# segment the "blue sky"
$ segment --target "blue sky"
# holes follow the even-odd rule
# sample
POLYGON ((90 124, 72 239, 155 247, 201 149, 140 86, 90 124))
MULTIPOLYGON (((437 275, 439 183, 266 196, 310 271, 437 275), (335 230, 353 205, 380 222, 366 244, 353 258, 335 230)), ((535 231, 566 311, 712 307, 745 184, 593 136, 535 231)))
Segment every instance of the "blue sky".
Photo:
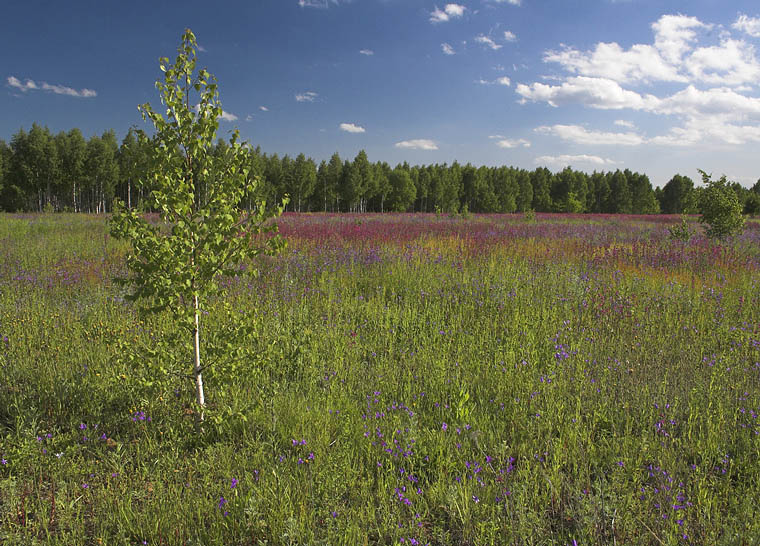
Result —
POLYGON ((760 138, 760 11, 757 0, 457 0, 453 2, 421 0, 278 0, 151 2, 6 0, 0 22, 0 78, 0 137, 8 141, 21 126, 28 129, 35 120, 56 132, 79 126, 87 137, 113 127, 120 139, 131 125, 144 126, 136 107, 141 103, 160 104, 154 82, 161 76, 157 61, 160 56, 174 57, 184 27, 192 28, 202 49, 198 59, 219 80, 221 101, 228 118, 220 121, 221 136, 236 126, 244 138, 268 153, 297 155, 300 151, 320 161, 336 151, 349 160, 362 148, 372 160, 424 164, 450 162, 558 169, 568 165, 584 171, 626 169, 647 173, 655 186, 664 185, 676 172, 698 179, 698 168, 750 185, 760 177, 757 155, 760 138))

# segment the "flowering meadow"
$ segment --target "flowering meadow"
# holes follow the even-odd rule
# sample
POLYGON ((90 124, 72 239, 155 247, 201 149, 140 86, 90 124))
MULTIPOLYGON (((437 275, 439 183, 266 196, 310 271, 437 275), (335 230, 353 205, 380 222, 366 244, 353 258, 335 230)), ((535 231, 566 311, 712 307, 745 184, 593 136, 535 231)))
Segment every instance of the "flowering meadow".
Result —
MULTIPOLYGON (((278 222, 289 247, 281 254, 248 265, 228 281, 214 306, 230 305, 235 321, 252 327, 242 343, 214 359, 204 374, 209 404, 203 429, 197 431, 192 381, 165 364, 168 358, 191 365, 191 340, 176 349, 166 341, 179 332, 166 315, 140 316, 113 278, 124 274, 128 246, 110 238, 102 216, 52 215, 0 215, 0 544, 223 545, 432 545, 759 544, 760 530, 760 224, 750 221, 742 236, 720 244, 705 238, 695 219, 691 241, 671 240, 668 229, 681 221, 674 216, 534 215, 285 215, 278 222)), ((206 336, 222 339, 232 326, 210 312, 202 326, 206 336)))

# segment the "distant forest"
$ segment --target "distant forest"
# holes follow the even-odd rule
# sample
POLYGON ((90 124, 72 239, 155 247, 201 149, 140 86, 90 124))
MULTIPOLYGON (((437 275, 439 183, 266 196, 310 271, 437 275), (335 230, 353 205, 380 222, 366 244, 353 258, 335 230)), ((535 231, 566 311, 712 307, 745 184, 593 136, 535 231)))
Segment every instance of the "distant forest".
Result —
MULTIPOLYGON (((676 174, 663 188, 654 189, 647 175, 624 170, 587 173, 567 168, 555 174, 543 166, 532 171, 510 167, 479 167, 457 163, 411 166, 405 162, 393 167, 384 162, 371 162, 363 150, 350 160, 341 158, 337 152, 327 161, 316 162, 300 153, 297 157, 269 155, 257 148, 249 148, 250 176, 259 176, 261 180, 255 195, 248 195, 240 205, 244 209, 262 200, 274 204, 287 194, 291 197, 287 210, 301 212, 468 212, 509 213, 530 211, 549 212, 645 214, 696 213, 700 189, 689 177, 676 174)), ((137 182, 143 179, 150 160, 150 148, 138 142, 131 129, 120 144, 112 130, 86 140, 78 128, 52 135, 47 127, 34 124, 28 132, 22 129, 13 135, 9 144, 0 139, 0 211, 62 211, 96 213, 110 212, 114 198, 122 199, 129 207, 144 207, 143 199, 152 190, 137 182)), ((760 183, 759 179, 750 190, 732 183, 746 214, 760 214, 760 183)), ((220 139, 212 153, 221 153, 228 143, 220 139)), ((203 193, 206 189, 196 187, 197 192, 203 193)))

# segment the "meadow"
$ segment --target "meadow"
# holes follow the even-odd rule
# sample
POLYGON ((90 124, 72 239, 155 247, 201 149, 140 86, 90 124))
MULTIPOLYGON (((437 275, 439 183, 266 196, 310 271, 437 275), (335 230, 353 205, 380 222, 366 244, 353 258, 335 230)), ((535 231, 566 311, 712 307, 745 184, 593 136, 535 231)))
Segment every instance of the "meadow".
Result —
MULTIPOLYGON (((208 545, 315 544, 422 545, 760 544, 760 224, 751 221, 738 239, 719 245, 698 233, 688 243, 669 239, 667 228, 680 222, 673 216, 523 215, 285 215, 278 222, 289 247, 279 256, 262 258, 226 284, 215 305, 230 304, 250 334, 205 373, 209 406, 202 431, 196 431, 193 386, 189 378, 166 372, 161 357, 190 364, 192 345, 170 350, 165 341, 178 332, 167 316, 140 317, 113 277, 125 274, 126 244, 109 238, 103 217, 80 215, 0 215, 0 544, 208 545)), ((231 325, 208 314, 205 335, 223 338, 231 325)))

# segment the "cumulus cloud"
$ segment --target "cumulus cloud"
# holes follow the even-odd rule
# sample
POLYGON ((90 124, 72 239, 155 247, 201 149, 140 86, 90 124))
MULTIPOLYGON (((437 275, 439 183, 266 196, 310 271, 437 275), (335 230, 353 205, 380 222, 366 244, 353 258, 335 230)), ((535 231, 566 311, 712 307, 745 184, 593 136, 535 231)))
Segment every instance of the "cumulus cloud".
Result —
POLYGON ((689 120, 681 127, 674 127, 666 134, 655 137, 649 140, 654 144, 659 145, 678 147, 692 146, 705 141, 717 142, 732 145, 740 145, 760 142, 760 126, 736 123, 714 118, 694 118, 689 120))
POLYGON ((509 42, 513 42, 517 40, 517 36, 512 32, 510 31, 505 31, 504 34, 504 39, 509 42))
POLYGON ((318 93, 311 91, 307 91, 305 92, 299 93, 295 95, 295 100, 298 102, 314 102, 318 96, 318 93))
POLYGON ((569 72, 582 76, 605 78, 621 83, 633 83, 672 82, 687 83, 694 81, 711 84, 736 86, 755 83, 760 75, 760 64, 756 57, 754 47, 742 40, 733 39, 727 35, 722 36, 720 44, 697 48, 698 30, 708 30, 713 27, 695 18, 681 15, 665 15, 652 25, 654 44, 635 44, 626 50, 615 42, 597 44, 591 51, 581 51, 575 48, 566 46, 559 50, 548 50, 543 57, 546 63, 556 63, 569 72))
POLYGON ((665 60, 671 63, 678 63, 684 54, 691 49, 691 45, 696 39, 696 29, 710 28, 710 25, 703 24, 697 17, 691 17, 680 15, 664 15, 651 26, 655 34, 655 46, 662 54, 665 60))
POLYGON ((629 128, 635 128, 635 124, 633 122, 626 120, 619 119, 614 121, 614 124, 618 126, 629 128))
POLYGON ((732 26, 732 28, 742 31, 754 38, 760 38, 760 18, 753 18, 741 13, 737 19, 737 20, 732 26))
POLYGON ((23 84, 19 79, 13 76, 9 76, 6 81, 8 86, 24 93, 29 91, 42 90, 56 94, 81 98, 91 98, 97 96, 96 91, 85 88, 78 90, 66 86, 49 84, 45 82, 38 83, 28 78, 23 84))
POLYGON ((483 85, 490 85, 494 84, 506 86, 510 86, 511 82, 510 78, 506 77, 505 75, 494 80, 486 80, 482 78, 474 82, 483 85))
POLYGON ((436 6, 433 12, 430 13, 430 22, 435 23, 446 22, 453 18, 461 18, 466 10, 465 6, 453 3, 445 4, 443 11, 436 6))
POLYGON ((562 167, 578 165, 578 164, 600 166, 613 165, 617 163, 612 160, 593 155, 581 154, 583 155, 564 155, 552 156, 546 155, 538 157, 534 160, 536 164, 557 167, 562 167))
POLYGON ((599 43, 593 51, 583 52, 568 46, 559 51, 549 50, 544 56, 544 61, 557 63, 570 72, 589 77, 596 77, 608 79, 622 83, 642 81, 686 81, 686 77, 679 74, 677 68, 663 59, 659 51, 654 46, 637 44, 625 51, 619 44, 614 43, 599 43))
POLYGON ((452 46, 447 43, 442 43, 441 46, 443 53, 447 55, 454 55, 455 53, 454 48, 453 50, 452 46))
POLYGON ((552 126, 543 126, 535 129, 536 132, 559 137, 560 139, 572 142, 576 144, 589 145, 636 146, 645 143, 645 138, 640 135, 631 132, 623 133, 613 133, 588 130, 582 126, 576 125, 554 125, 552 126))
POLYGON ((481 34, 475 37, 475 41, 488 47, 493 50, 500 50, 503 46, 494 42, 490 37, 483 35, 485 34, 481 34))
POLYGON ((653 94, 641 95, 637 92, 625 89, 618 83, 609 79, 578 76, 567 78, 561 85, 549 85, 538 82, 530 85, 517 84, 516 92, 523 97, 523 103, 529 100, 545 102, 554 107, 576 103, 599 109, 617 109, 650 110, 657 104, 658 100, 653 94))
POLYGON ((531 146, 531 144, 528 140, 522 139, 510 139, 502 137, 501 139, 497 140, 496 145, 501 148, 510 149, 521 147, 525 147, 526 148, 531 146))
POLYGON ((353 133, 366 133, 365 128, 359 126, 352 123, 341 123, 339 127, 342 131, 353 133))
MULTIPOLYGON (((589 145, 612 143, 631 146, 645 143, 674 146, 684 146, 708 142, 735 145, 757 142, 760 131, 760 99, 757 95, 760 67, 754 45, 731 34, 730 30, 720 27, 720 34, 710 33, 716 26, 685 15, 664 15, 650 25, 654 37, 651 43, 637 44, 624 48, 616 43, 599 43, 585 51, 564 45, 544 53, 544 62, 560 66, 564 73, 548 75, 552 82, 519 83, 515 88, 521 103, 542 102, 554 107, 575 104, 601 110, 629 110, 649 113, 664 118, 671 127, 665 134, 646 138, 634 132, 608 133, 588 130, 579 125, 555 126, 539 130, 566 140, 589 145)), ((753 37, 760 37, 760 20, 741 14, 731 28, 753 37)), ((617 125, 631 129, 633 125, 618 119, 617 125)))
POLYGON ((358 52, 361 54, 366 56, 370 56, 374 55, 374 51, 369 49, 362 49, 358 52))
POLYGON ((506 3, 511 5, 520 6, 522 1, 523 0, 491 0, 492 2, 499 3, 506 3))
POLYGON ((720 45, 698 48, 683 62, 693 79, 710 84, 734 86, 745 84, 755 83, 760 75, 760 62, 756 59, 754 49, 742 40, 724 39, 720 45))
POLYGON ((259 110, 264 112, 268 112, 270 110, 265 106, 259 106, 259 110))
POLYGON ((395 145, 396 148, 404 149, 427 150, 438 150, 438 146, 434 141, 426 139, 412 139, 414 140, 409 140, 398 142, 395 145))

